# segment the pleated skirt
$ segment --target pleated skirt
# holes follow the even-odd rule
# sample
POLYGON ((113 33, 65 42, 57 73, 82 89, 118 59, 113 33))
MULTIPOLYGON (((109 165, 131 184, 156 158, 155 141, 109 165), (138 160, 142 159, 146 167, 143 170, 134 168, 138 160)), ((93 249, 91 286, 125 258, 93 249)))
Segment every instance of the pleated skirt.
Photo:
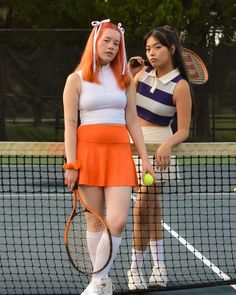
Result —
POLYGON ((135 166, 131 150, 129 135, 126 126, 120 125, 81 125, 77 131, 77 160, 81 163, 81 167, 79 173, 78 183, 81 185, 96 186, 137 186, 137 178, 135 166))

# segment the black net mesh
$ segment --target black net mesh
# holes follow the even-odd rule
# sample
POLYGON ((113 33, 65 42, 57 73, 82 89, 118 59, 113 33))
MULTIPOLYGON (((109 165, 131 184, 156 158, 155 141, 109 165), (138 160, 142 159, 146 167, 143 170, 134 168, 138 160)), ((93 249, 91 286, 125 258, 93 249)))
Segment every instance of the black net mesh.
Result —
MULTIPOLYGON (((79 294, 85 287, 91 278, 78 273, 69 262, 63 242, 65 225, 72 208, 73 195, 64 187, 62 164, 64 160, 64 146, 60 143, 0 143, 0 222, 1 226, 0 231, 0 294, 79 294)), ((175 151, 178 168, 178 177, 165 182, 160 198, 163 206, 163 220, 165 261, 169 281, 165 290, 185 287, 236 283, 236 194, 233 190, 236 186, 236 144, 205 144, 181 144, 175 151)), ((117 294, 128 292, 127 273, 130 266, 131 260, 133 220, 133 209, 137 193, 133 192, 128 221, 123 236, 121 248, 110 273, 117 294)), ((153 264, 149 250, 145 260, 144 276, 147 281, 151 273, 153 264)), ((138 170, 140 168, 140 160, 134 155, 138 170)), ((149 146, 150 155, 156 146, 149 146)), ((148 191, 150 198, 154 192, 148 191)))

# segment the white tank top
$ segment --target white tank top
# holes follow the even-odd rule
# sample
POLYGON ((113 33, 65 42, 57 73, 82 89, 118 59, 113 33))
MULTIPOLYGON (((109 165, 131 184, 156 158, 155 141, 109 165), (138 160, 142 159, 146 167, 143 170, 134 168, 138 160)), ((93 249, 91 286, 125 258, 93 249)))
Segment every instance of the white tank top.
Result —
POLYGON ((100 84, 90 82, 83 80, 82 75, 82 70, 77 72, 81 79, 81 92, 79 100, 79 104, 80 116, 81 125, 100 124, 125 124, 125 109, 127 101, 125 90, 121 90, 118 86, 116 80, 112 71, 109 65, 101 67, 99 74, 99 78, 100 84))

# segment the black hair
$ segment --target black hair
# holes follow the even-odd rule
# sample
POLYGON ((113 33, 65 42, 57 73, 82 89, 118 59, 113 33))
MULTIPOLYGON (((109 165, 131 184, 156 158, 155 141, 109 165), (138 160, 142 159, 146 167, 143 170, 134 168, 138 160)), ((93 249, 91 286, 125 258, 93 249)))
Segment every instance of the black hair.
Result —
POLYGON ((175 46, 175 50, 172 56, 172 59, 174 67, 179 69, 180 73, 183 77, 185 79, 189 82, 189 80, 185 64, 182 56, 181 49, 181 44, 177 30, 172 27, 166 25, 164 26, 155 28, 148 32, 144 37, 144 43, 146 47, 146 45, 147 40, 151 37, 153 37, 160 41, 160 43, 170 49, 174 44, 175 46))

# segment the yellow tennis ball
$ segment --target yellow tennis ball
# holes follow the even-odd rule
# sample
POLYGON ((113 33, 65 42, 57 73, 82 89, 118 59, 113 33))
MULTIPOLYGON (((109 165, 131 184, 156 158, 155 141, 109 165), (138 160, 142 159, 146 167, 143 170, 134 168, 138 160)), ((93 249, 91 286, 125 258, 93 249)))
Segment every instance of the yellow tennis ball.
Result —
POLYGON ((149 173, 145 173, 147 174, 145 175, 143 181, 143 185, 148 186, 152 185, 154 181, 154 180, 153 176, 149 173))
POLYGON ((236 192, 236 186, 233 191, 235 194, 236 192))

